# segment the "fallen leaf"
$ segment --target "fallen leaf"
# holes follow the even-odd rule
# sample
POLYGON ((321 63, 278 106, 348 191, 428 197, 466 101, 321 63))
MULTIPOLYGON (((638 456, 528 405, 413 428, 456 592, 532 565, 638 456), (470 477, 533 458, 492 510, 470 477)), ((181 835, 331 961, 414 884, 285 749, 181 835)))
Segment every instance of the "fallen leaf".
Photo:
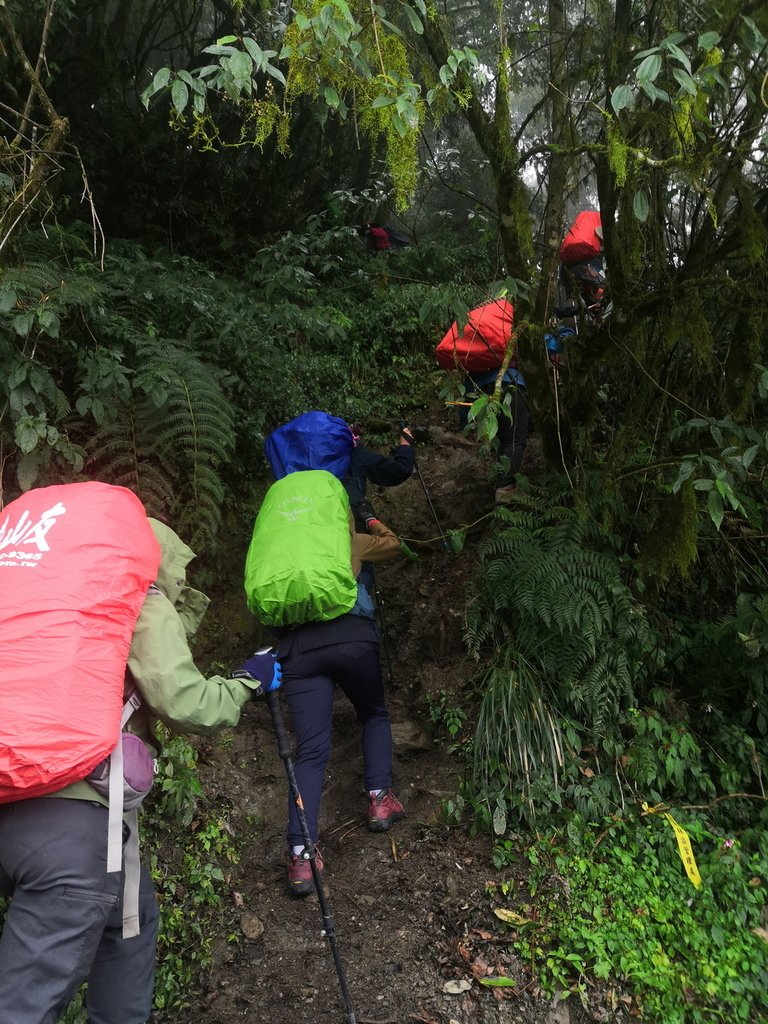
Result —
POLYGON ((233 891, 232 895, 235 907, 240 908, 244 907, 244 900, 242 894, 236 891, 233 891))
POLYGON ((494 908, 494 913, 498 918, 506 923, 513 924, 520 926, 534 923, 529 919, 524 917, 512 911, 507 910, 503 908, 494 908))
POLYGON ((254 914, 246 911, 241 917, 240 922, 241 931, 246 938, 250 940, 256 940, 262 937, 264 930, 264 925, 260 919, 254 914))
POLYGON ((453 980, 445 983, 443 987, 443 993, 454 995, 459 995, 470 990, 472 987, 472 983, 465 980, 453 980))

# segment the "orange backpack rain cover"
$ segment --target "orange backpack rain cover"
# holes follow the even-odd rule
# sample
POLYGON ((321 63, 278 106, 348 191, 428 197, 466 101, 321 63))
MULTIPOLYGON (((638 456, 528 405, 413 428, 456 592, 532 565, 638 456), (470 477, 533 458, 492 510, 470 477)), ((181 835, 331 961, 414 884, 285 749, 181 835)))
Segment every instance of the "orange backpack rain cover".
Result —
MULTIPOLYGON (((513 332, 514 308, 507 300, 499 299, 472 310, 468 315, 468 321, 460 336, 455 322, 435 349, 435 355, 441 368, 448 371, 458 369, 477 372, 494 369, 501 366, 513 332)), ((515 356, 509 365, 516 366, 515 356)))
POLYGON ((599 256, 603 250, 601 215, 598 211, 584 211, 578 214, 568 231, 561 245, 559 252, 559 257, 562 263, 568 266, 574 265, 599 256))
POLYGON ((128 489, 97 482, 84 482, 33 489, 0 510, 0 803, 52 793, 84 777, 114 749, 119 735, 126 663, 134 627, 150 584, 156 579, 161 553, 140 500, 128 489))

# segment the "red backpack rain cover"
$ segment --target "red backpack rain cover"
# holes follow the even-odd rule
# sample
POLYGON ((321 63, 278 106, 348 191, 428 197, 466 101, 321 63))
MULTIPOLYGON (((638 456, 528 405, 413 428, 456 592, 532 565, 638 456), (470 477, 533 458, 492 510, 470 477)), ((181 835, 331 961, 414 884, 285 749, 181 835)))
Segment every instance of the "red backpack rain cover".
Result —
POLYGON ((122 710, 125 668, 133 630, 150 583, 156 578, 161 553, 140 500, 128 489, 97 482, 84 482, 34 489, 0 510, 0 803, 48 794, 85 777, 117 744, 122 710))
MULTIPOLYGON (((460 336, 455 322, 434 351, 440 367, 445 370, 459 369, 476 372, 498 368, 502 363, 513 332, 514 308, 508 301, 500 299, 473 309, 468 316, 468 322, 460 336)), ((516 360, 513 356, 510 366, 516 366, 516 360)))
POLYGON ((562 263, 568 266, 574 265, 599 256, 603 250, 601 222, 601 214, 596 211, 584 211, 579 213, 568 231, 559 251, 559 257, 562 263))

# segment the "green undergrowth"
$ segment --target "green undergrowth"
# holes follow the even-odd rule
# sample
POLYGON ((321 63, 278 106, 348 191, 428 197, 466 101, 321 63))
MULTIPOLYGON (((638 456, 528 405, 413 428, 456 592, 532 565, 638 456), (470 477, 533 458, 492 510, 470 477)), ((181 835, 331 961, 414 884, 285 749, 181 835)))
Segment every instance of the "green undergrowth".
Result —
MULTIPOLYGON (((743 840, 707 828, 704 820, 679 813, 675 817, 690 835, 701 879, 699 889, 685 876, 672 826, 658 815, 590 823, 574 816, 565 834, 561 829, 535 840, 526 851, 531 867, 524 882, 495 882, 488 891, 511 929, 510 942, 545 991, 568 993, 604 1014, 620 1009, 649 1024, 708 1024, 717 1020, 755 1024, 768 1020, 768 839, 764 830, 747 833, 743 840)), ((508 841, 497 844, 494 861, 502 871, 518 854, 508 841)))

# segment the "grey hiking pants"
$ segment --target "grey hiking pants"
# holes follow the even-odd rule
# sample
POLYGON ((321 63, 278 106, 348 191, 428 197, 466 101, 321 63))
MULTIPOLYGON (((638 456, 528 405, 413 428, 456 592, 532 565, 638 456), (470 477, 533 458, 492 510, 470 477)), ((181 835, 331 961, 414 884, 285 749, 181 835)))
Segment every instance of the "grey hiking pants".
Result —
POLYGON ((106 873, 107 809, 95 802, 57 798, 36 798, 0 806, 0 895, 12 897, 0 935, 0 1024, 56 1024, 82 982, 88 980, 87 1005, 89 1024, 146 1024, 152 1007, 158 911, 150 875, 142 868, 139 911, 141 934, 134 938, 122 939, 122 873, 106 873))

